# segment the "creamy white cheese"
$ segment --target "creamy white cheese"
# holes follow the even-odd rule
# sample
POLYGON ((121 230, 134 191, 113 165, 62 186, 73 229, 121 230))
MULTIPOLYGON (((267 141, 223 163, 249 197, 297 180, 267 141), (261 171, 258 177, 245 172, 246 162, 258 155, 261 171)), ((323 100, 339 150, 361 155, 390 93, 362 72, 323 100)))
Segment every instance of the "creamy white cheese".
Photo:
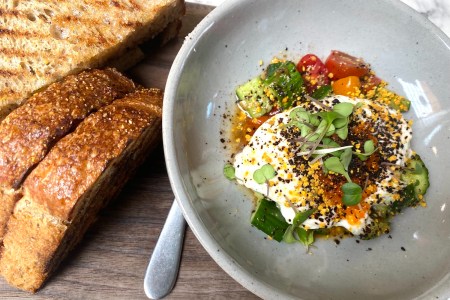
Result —
MULTIPOLYGON (((291 224, 296 212, 304 211, 314 207, 319 208, 318 213, 313 215, 302 224, 305 228, 310 229, 327 228, 337 226, 344 227, 355 235, 361 235, 366 227, 372 222, 367 211, 359 214, 358 220, 350 220, 345 214, 347 208, 338 202, 329 200, 325 194, 321 195, 324 183, 322 179, 322 161, 318 160, 312 164, 305 160, 303 165, 294 159, 296 150, 283 132, 288 128, 290 109, 273 116, 258 128, 247 145, 235 157, 234 164, 237 181, 253 191, 260 193, 277 203, 287 222, 291 224), (266 164, 271 164, 278 173, 275 177, 262 184, 257 183, 253 178, 254 172, 266 164)), ((383 105, 375 104, 369 100, 348 98, 343 96, 334 96, 321 101, 329 107, 341 102, 346 102, 360 105, 350 117, 352 126, 369 126, 372 134, 378 140, 380 148, 378 154, 382 163, 378 166, 377 177, 374 181, 372 191, 363 201, 368 204, 379 203, 388 203, 395 198, 402 185, 394 176, 395 166, 404 166, 406 160, 411 156, 410 143, 412 134, 410 126, 400 113, 383 105)), ((313 112, 322 111, 322 107, 313 103, 304 103, 304 107, 313 112)), ((357 152, 356 145, 353 150, 357 152)))

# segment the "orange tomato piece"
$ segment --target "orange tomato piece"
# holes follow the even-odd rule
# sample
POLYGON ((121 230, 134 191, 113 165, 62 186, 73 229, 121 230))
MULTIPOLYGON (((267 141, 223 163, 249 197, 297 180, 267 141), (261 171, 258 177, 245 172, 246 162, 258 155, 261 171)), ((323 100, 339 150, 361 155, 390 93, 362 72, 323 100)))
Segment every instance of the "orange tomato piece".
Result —
POLYGON ((343 78, 336 81, 332 84, 332 87, 335 94, 338 95, 350 96, 360 91, 361 86, 361 82, 357 76, 350 76, 343 78))

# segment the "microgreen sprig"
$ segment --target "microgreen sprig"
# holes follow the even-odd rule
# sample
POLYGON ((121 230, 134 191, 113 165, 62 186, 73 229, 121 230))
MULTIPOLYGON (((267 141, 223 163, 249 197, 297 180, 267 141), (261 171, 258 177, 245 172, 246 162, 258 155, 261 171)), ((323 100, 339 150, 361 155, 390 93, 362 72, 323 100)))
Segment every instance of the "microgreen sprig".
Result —
POLYGON ((324 161, 324 165, 326 169, 326 170, 334 172, 342 175, 346 178, 348 182, 351 182, 351 179, 343 164, 339 158, 333 156, 328 158, 324 161))
POLYGON ((375 148, 374 143, 372 140, 367 140, 364 144, 363 149, 364 147, 364 153, 354 152, 353 153, 362 161, 364 161, 368 159, 370 155, 371 155, 377 151, 378 149, 379 148, 375 148))
POLYGON ((268 164, 264 164, 261 168, 256 170, 253 174, 253 179, 259 184, 267 183, 267 189, 266 196, 269 197, 269 191, 270 185, 268 181, 274 177, 275 177, 277 173, 272 165, 268 164))
POLYGON ((234 180, 236 178, 235 175, 235 168, 230 163, 226 163, 223 169, 223 173, 225 177, 229 180, 234 180))
POLYGON ((283 241, 287 243, 293 243, 298 242, 304 245, 309 248, 309 247, 314 241, 314 231, 310 230, 306 230, 300 226, 318 209, 314 209, 310 209, 302 212, 298 212, 294 218, 292 223, 286 230, 283 237, 283 241))
POLYGON ((342 201, 345 205, 350 206, 359 204, 362 199, 362 194, 363 190, 362 189, 358 184, 352 182, 348 182, 343 185, 342 185, 341 189, 343 192, 343 196, 342 201))
MULTIPOLYGON (((289 113, 290 120, 287 126, 296 126, 300 131, 300 137, 296 140, 301 143, 300 147, 301 151, 298 155, 305 155, 308 159, 311 155, 320 154, 314 151, 320 146, 323 139, 334 134, 344 140, 348 137, 348 129, 349 117, 353 111, 353 104, 349 103, 339 103, 330 108, 319 101, 312 99, 314 103, 318 103, 319 106, 324 107, 325 110, 317 113, 311 113, 300 107, 294 109, 289 113)), ((336 147, 336 151, 342 150, 338 147, 336 147)), ((326 153, 331 153, 334 151, 328 152, 326 153)))
POLYGON ((272 165, 268 164, 264 164, 260 169, 255 170, 255 171, 253 174, 253 179, 259 184, 265 183, 266 182, 276 176, 277 173, 276 172, 272 165))
POLYGON ((345 140, 348 136, 349 130, 348 131, 349 117, 355 108, 360 106, 344 102, 336 104, 331 108, 327 107, 321 102, 314 99, 308 99, 312 102, 321 107, 324 111, 316 113, 309 113, 303 108, 296 108, 291 111, 288 126, 296 126, 300 131, 300 137, 295 140, 300 144, 296 153, 297 156, 306 156, 307 160, 311 155, 315 155, 313 162, 324 157, 326 154, 332 154, 323 163, 323 167, 325 172, 331 171, 343 175, 347 181, 341 188, 343 192, 343 203, 350 206, 358 204, 362 198, 362 189, 358 184, 353 183, 348 173, 348 169, 354 154, 363 161, 365 160, 377 150, 372 140, 366 141, 364 145, 364 153, 356 152, 352 151, 353 146, 341 146, 336 142, 328 137, 336 134, 341 140, 345 140))

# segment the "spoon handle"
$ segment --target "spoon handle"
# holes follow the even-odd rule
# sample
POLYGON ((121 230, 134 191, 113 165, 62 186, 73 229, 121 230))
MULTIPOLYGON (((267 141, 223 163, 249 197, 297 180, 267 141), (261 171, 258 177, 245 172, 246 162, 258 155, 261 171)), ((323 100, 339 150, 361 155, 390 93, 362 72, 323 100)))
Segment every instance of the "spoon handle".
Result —
POLYGON ((148 298, 153 299, 160 299, 166 296, 170 293, 174 286, 178 275, 181 255, 185 231, 186 223, 180 208, 175 200, 172 205, 149 262, 144 279, 144 290, 148 298))

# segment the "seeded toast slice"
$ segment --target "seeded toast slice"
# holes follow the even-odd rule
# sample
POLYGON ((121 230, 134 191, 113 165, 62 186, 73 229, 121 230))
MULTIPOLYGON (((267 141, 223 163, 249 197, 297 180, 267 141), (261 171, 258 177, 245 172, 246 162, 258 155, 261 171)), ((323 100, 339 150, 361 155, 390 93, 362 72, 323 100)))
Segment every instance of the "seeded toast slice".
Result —
MULTIPOLYGON (((184 0, 101 0, 97 1, 83 0, 79 1, 55 0, 40 1, 34 0, 11 1, 0 3, 0 13, 2 20, 0 27, 0 120, 21 103, 34 92, 68 75, 77 73, 84 69, 102 67, 133 49, 145 40, 152 38, 163 31, 169 24, 177 22, 185 12, 184 0)), ((135 63, 135 60, 124 60, 129 63, 135 63)))
POLYGON ((137 168, 144 160, 149 151, 160 141, 162 109, 162 91, 155 89, 142 89, 110 104, 85 119, 74 132, 61 139, 25 180, 23 197, 19 201, 9 222, 0 263, 0 272, 11 285, 27 291, 34 292, 39 289, 47 278, 57 267, 66 255, 80 240, 89 226, 94 221, 99 210, 112 198, 117 194, 137 168))
POLYGON ((86 116, 117 99, 121 98, 136 89, 135 85, 132 81, 113 69, 89 70, 76 75, 70 75, 63 80, 53 84, 44 90, 35 94, 23 105, 7 116, 0 125, 0 243, 3 237, 6 225, 16 202, 21 196, 21 186, 23 181, 29 173, 44 157, 53 145, 61 138, 76 127, 86 116))

